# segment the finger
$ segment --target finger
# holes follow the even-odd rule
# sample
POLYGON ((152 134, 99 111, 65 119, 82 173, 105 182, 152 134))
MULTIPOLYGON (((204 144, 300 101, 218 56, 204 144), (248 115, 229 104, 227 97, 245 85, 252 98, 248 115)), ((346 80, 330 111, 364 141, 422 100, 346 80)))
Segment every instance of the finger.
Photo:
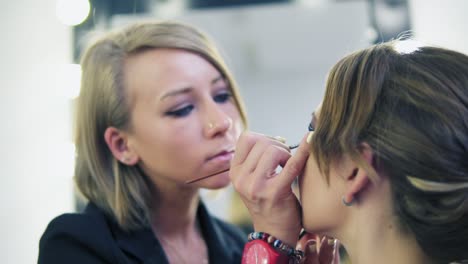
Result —
POLYGON ((258 162, 257 167, 255 170, 255 174, 259 173, 264 175, 265 177, 270 178, 276 174, 276 170, 278 166, 284 166, 291 155, 289 151, 283 148, 281 148, 275 145, 268 145, 265 149, 261 157, 258 162))
POLYGON ((259 137, 259 135, 253 132, 248 131, 244 131, 240 136, 237 142, 233 159, 231 161, 231 166, 235 166, 243 163, 247 157, 253 147, 257 141, 259 137))
POLYGON ((267 148, 272 144, 270 140, 265 137, 263 138, 259 138, 248 154, 242 165, 244 168, 248 169, 249 173, 253 172, 256 168, 260 160, 264 155, 267 148))
POLYGON ((318 235, 307 232, 306 231, 304 232, 301 231, 301 234, 297 245, 297 249, 303 250, 300 248, 305 248, 305 246, 309 240, 312 240, 319 241, 320 239, 318 235))
POLYGON ((309 156, 309 145, 306 141, 306 136, 304 136, 294 156, 288 160, 284 167, 279 176, 279 180, 284 181, 281 185, 290 184, 293 182, 295 178, 301 174, 309 156))
POLYGON ((265 136, 278 142, 282 144, 278 145, 282 147, 286 150, 290 151, 290 149, 288 145, 286 145, 286 141, 287 141, 286 139, 280 136, 267 136, 269 135, 265 136))
MULTIPOLYGON (((249 173, 254 171, 258 164, 260 159, 265 156, 272 155, 276 155, 271 152, 271 148, 269 153, 264 153, 271 147, 274 149, 281 149, 289 153, 290 152, 288 147, 282 143, 268 136, 261 135, 257 135, 256 141, 254 145, 251 149, 244 161, 242 166, 246 169, 249 173)), ((273 169, 276 169, 276 163, 275 165, 273 169)))
POLYGON ((335 243, 334 254, 333 258, 333 262, 330 264, 339 264, 341 263, 340 254, 340 248, 341 244, 339 240, 336 240, 335 243))
POLYGON ((273 186, 267 187, 272 182, 266 182, 277 172, 275 172, 279 162, 284 159, 278 157, 286 155, 284 153, 289 156, 290 154, 283 149, 273 145, 269 145, 269 142, 257 142, 248 155, 244 163, 241 164, 234 168, 231 167, 231 173, 241 174, 233 183, 236 190, 243 196, 249 200, 255 201, 264 198, 275 198, 274 196, 268 195, 269 190, 278 188, 273 186))
POLYGON ((319 257, 320 263, 335 263, 335 258, 338 253, 338 257, 339 255, 338 249, 339 245, 338 240, 326 236, 322 238, 322 239, 319 250, 319 257))
POLYGON ((317 240, 313 239, 309 239, 304 245, 302 250, 304 251, 305 257, 303 264, 320 264, 319 253, 318 254, 317 244, 317 240))
POLYGON ((268 138, 270 142, 274 145, 282 148, 288 151, 290 151, 289 146, 284 143, 286 143, 286 139, 280 136, 273 136, 265 135, 265 138, 268 138))
POLYGON ((287 150, 289 150, 288 146, 283 143, 279 137, 273 137, 254 132, 248 131, 244 131, 239 138, 237 143, 234 157, 232 161, 231 160, 231 165, 237 165, 243 163, 247 158, 254 146, 260 142, 269 142, 274 145, 281 147, 287 150))
POLYGON ((249 200, 255 200, 268 190, 265 187, 265 182, 270 176, 274 174, 278 164, 271 160, 267 165, 264 161, 262 170, 257 170, 255 174, 254 172, 263 157, 264 160, 270 157, 277 157, 276 152, 284 152, 283 157, 285 155, 290 156, 289 151, 285 149, 282 143, 263 135, 251 132, 243 133, 238 143, 240 148, 239 153, 234 154, 242 157, 233 162, 238 164, 231 164, 231 168, 229 174, 234 187, 241 195, 246 197, 249 200), (274 150, 272 154, 271 152, 266 153, 268 149, 274 150), (241 159, 245 160, 242 162, 238 161, 241 159))
POLYGON ((286 139, 280 136, 268 136, 267 134, 267 137, 280 142, 284 144, 286 141, 286 139))

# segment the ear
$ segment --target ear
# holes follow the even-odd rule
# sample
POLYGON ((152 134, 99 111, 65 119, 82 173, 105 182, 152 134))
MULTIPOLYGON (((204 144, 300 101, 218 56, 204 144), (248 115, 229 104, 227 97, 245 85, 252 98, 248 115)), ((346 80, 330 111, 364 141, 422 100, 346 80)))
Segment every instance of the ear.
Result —
MULTIPOLYGON (((361 166, 358 165, 357 167, 353 169, 352 173, 346 177, 347 184, 347 188, 344 197, 344 202, 351 203, 355 199, 359 192, 365 188, 369 182, 369 174, 367 170, 361 166)), ((366 143, 361 143, 360 150, 361 156, 366 163, 368 168, 372 168, 373 164, 373 155, 372 148, 366 143)))
POLYGON ((135 165, 139 160, 138 156, 131 147, 128 140, 128 135, 124 132, 114 127, 109 127, 105 130, 104 137, 105 141, 115 159, 119 160, 122 163, 131 166, 135 165))

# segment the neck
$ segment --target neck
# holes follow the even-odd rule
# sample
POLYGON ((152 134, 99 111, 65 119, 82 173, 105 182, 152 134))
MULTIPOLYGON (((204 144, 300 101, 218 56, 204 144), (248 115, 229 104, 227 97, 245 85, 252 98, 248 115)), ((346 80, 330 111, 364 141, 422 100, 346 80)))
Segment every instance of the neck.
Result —
POLYGON ((196 216, 199 203, 198 189, 190 188, 183 186, 173 184, 163 185, 159 184, 156 193, 155 191, 152 215, 152 225, 153 231, 162 246, 169 263, 208 263, 208 250, 200 229, 198 225, 196 216))
POLYGON ((198 189, 190 188, 186 188, 183 186, 170 185, 163 188, 158 188, 153 197, 152 224, 153 229, 157 234, 171 237, 176 236, 183 236, 196 231, 196 216, 199 203, 199 198, 198 189))
POLYGON ((400 232, 396 226, 389 224, 391 225, 377 227, 369 225, 362 225, 354 230, 353 235, 343 239, 343 243, 350 257, 351 263, 368 264, 374 263, 387 264, 393 263, 406 264, 427 264, 431 262, 421 249, 412 235, 405 235, 400 232), (373 232, 369 232, 372 228, 373 232))
POLYGON ((414 236, 408 231, 403 231, 399 225, 397 217, 394 213, 389 186, 386 186, 384 192, 388 192, 389 195, 382 195, 382 189, 369 190, 361 200, 364 202, 354 204, 353 208, 349 208, 348 220, 345 226, 335 234, 345 247, 351 261, 351 263, 366 264, 376 263, 383 264, 397 263, 402 264, 428 264, 433 262, 424 253, 417 242, 414 236))

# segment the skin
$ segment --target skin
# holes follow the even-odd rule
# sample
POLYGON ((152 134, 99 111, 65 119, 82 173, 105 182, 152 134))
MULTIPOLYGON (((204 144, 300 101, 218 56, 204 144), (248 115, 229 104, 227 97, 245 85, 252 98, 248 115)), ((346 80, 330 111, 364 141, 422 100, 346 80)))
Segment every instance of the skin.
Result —
POLYGON ((122 162, 130 166, 138 164, 152 182, 154 193, 153 228, 154 232, 161 240, 170 260, 180 262, 180 255, 172 248, 185 248, 190 254, 183 254, 188 258, 197 259, 197 254, 206 255, 206 246, 196 222, 196 213, 199 201, 198 188, 218 189, 227 186, 230 182, 227 172, 187 186, 185 181, 219 171, 228 167, 233 156, 235 144, 242 130, 242 124, 239 112, 231 95, 228 84, 222 77, 219 71, 206 60, 198 55, 187 51, 174 49, 152 49, 126 58, 124 69, 124 85, 125 93, 130 102, 131 116, 130 130, 122 130, 112 127, 107 128, 104 136, 109 147, 115 157, 122 162))

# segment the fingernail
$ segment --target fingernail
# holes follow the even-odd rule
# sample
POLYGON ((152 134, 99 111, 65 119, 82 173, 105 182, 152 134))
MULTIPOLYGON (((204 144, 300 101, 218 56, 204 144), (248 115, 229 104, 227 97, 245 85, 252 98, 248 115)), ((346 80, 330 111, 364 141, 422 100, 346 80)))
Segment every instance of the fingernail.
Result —
POLYGON ((280 136, 275 136, 274 139, 282 143, 285 143, 286 141, 286 139, 280 136))
POLYGON ((309 132, 309 133, 307 137, 306 142, 309 144, 311 141, 313 135, 313 131, 309 132))
POLYGON ((329 244, 327 245, 331 245, 330 246, 335 244, 335 239, 328 239, 327 243, 329 244))
POLYGON ((308 243, 307 248, 308 246, 308 253, 315 253, 317 251, 316 242, 317 241, 311 240, 308 243))
POLYGON ((300 239, 307 233, 304 228, 302 228, 299 235, 299 239, 300 239))

